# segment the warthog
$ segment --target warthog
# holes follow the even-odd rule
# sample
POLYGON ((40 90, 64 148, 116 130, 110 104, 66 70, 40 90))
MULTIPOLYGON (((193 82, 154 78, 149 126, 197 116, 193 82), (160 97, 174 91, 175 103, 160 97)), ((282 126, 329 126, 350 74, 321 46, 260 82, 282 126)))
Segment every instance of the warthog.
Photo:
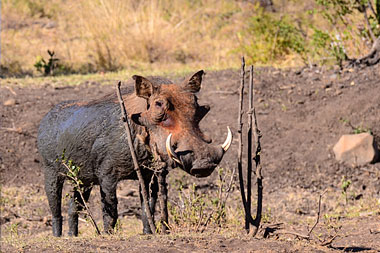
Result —
MULTIPOLYGON (((62 223, 61 208, 62 190, 67 170, 58 160, 64 152, 66 159, 70 159, 80 166, 79 177, 83 184, 83 196, 87 202, 93 185, 100 185, 102 208, 105 232, 112 232, 118 217, 117 208, 116 186, 120 180, 129 179, 137 179, 121 115, 121 111, 116 94, 111 94, 100 99, 87 102, 69 101, 58 104, 43 118, 40 124, 37 143, 39 152, 43 159, 45 178, 45 189, 52 215, 52 227, 54 236, 62 236, 62 223)), ((179 167, 194 176, 199 177, 205 177, 211 174, 231 144, 232 135, 229 129, 226 141, 221 145, 212 145, 211 140, 203 134, 199 127, 199 123, 210 109, 208 105, 200 106, 197 101, 196 93, 200 90, 204 71, 199 71, 181 84, 174 84, 166 79, 154 77, 148 79, 141 76, 133 76, 134 82, 134 90, 125 88, 122 92, 131 123, 131 128, 134 146, 140 164, 147 163, 152 160, 153 151, 171 168, 179 167)), ((78 236, 78 212, 82 207, 79 193, 75 192, 69 202, 68 218, 69 228, 68 234, 78 236)), ((152 213, 154 212, 158 188, 157 180, 153 180, 151 191, 148 202, 152 213)), ((142 205, 143 233, 151 233, 145 211, 142 205)), ((153 174, 151 170, 143 169, 142 173, 147 186, 150 182, 153 174)), ((141 191, 140 198, 142 204, 141 191)))

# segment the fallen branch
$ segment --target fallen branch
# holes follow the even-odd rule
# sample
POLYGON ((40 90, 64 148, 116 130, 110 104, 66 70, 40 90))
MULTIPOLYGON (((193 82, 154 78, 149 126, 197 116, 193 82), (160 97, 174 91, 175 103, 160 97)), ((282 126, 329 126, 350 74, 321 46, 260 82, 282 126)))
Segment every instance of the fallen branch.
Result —
POLYGON ((284 230, 279 230, 281 231, 277 231, 273 234, 288 234, 293 235, 299 237, 303 239, 305 239, 309 240, 310 237, 307 235, 301 234, 297 232, 284 230))
POLYGON ((156 232, 156 228, 154 223, 148 202, 148 197, 146 187, 141 172, 138 162, 131 135, 131 132, 127 113, 121 93, 121 92, 120 88, 121 84, 120 80, 117 84, 116 90, 121 109, 122 115, 122 120, 123 120, 127 135, 127 138, 134 165, 134 168, 136 172, 140 185, 141 188, 144 205, 145 211, 151 231, 154 233, 156 232))
POLYGON ((6 86, 4 87, 6 88, 15 96, 17 96, 17 94, 13 89, 12 87, 6 86))
POLYGON ((23 135, 29 137, 35 137, 29 133, 25 131, 20 127, 16 128, 13 124, 13 127, 12 128, 6 127, 0 127, 0 130, 9 131, 7 132, 12 132, 23 135))
MULTIPOLYGON (((311 238, 311 234, 312 232, 319 222, 321 210, 321 199, 327 190, 327 189, 319 195, 318 208, 317 216, 316 220, 314 224, 308 232, 308 234, 302 234, 297 232, 284 230, 276 231, 275 230, 274 234, 289 234, 294 235, 303 239, 310 240, 311 238)), ((335 236, 333 239, 334 239, 337 237, 335 236)), ((331 239, 331 241, 330 244, 332 241, 331 239)))
POLYGON ((334 235, 331 239, 327 241, 320 244, 322 246, 330 246, 337 237, 340 237, 340 235, 334 235))

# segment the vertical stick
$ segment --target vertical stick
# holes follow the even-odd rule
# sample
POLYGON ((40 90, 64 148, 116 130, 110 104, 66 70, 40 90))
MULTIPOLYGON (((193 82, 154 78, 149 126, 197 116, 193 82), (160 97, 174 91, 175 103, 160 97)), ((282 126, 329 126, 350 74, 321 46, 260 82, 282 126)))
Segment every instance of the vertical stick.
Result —
POLYGON ((156 228, 152 218, 152 214, 151 214, 148 202, 148 197, 146 188, 144 180, 142 176, 133 144, 129 122, 127 112, 125 108, 120 89, 121 83, 120 81, 119 81, 116 88, 119 101, 122 113, 125 129, 126 129, 127 137, 128 142, 133 161, 134 165, 134 168, 137 174, 139 182, 141 187, 143 199, 145 210, 150 228, 153 234, 156 232, 156 228))
POLYGON ((239 180, 240 190, 244 208, 245 214, 245 229, 249 231, 249 218, 248 216, 249 210, 247 210, 247 202, 245 194, 244 183, 242 167, 242 152, 243 148, 242 131, 243 125, 242 121, 243 111, 244 86, 245 70, 245 60, 243 56, 242 58, 241 73, 241 80, 240 91, 239 102, 238 123, 238 137, 239 141, 238 158, 238 168, 239 180))
MULTIPOLYGON (((250 84, 252 91, 252 108, 250 112, 253 116, 253 120, 252 124, 256 150, 255 151, 255 157, 254 157, 256 168, 257 193, 257 206, 256 217, 252 224, 254 229, 250 232, 254 237, 257 233, 260 225, 262 212, 262 196, 263 192, 262 179, 260 159, 261 148, 260 139, 262 137, 259 129, 258 128, 257 120, 255 110, 253 90, 253 66, 251 66, 251 77, 250 84)), ((252 121, 252 116, 251 119, 252 121)))
POLYGON ((166 179, 167 171, 165 166, 159 173, 158 181, 159 189, 159 194, 160 194, 159 198, 161 210, 161 223, 162 233, 166 235, 168 227, 168 218, 167 199, 167 194, 166 179))
MULTIPOLYGON (((251 189, 252 185, 251 181, 252 173, 252 113, 251 113, 253 106, 253 67, 251 64, 250 71, 249 87, 248 100, 249 100, 248 121, 247 133, 248 145, 247 149, 248 153, 247 162, 247 204, 248 216, 251 217, 251 194, 252 190, 251 189)), ((247 225, 248 221, 250 220, 246 219, 246 229, 249 229, 249 225, 247 225)))
POLYGON ((166 234, 168 229, 168 219, 167 198, 167 190, 166 177, 168 173, 167 169, 167 165, 166 163, 162 161, 161 156, 158 154, 156 145, 151 146, 155 162, 154 163, 155 170, 157 171, 158 175, 156 175, 158 179, 159 195, 159 200, 161 209, 161 213, 160 222, 162 227, 161 232, 161 233, 166 234))

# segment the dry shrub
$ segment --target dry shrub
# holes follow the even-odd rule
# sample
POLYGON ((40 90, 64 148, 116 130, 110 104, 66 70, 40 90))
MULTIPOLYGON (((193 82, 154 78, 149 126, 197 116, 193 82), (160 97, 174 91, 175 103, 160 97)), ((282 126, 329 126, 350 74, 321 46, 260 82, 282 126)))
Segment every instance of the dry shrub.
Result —
POLYGON ((171 197, 168 204, 168 208, 170 213, 169 218, 169 226, 172 233, 202 233, 206 231, 210 232, 216 229, 220 231, 228 228, 235 227, 241 223, 243 214, 242 210, 236 207, 240 204, 240 198, 235 180, 235 171, 228 169, 218 168, 217 171, 218 178, 214 184, 198 186, 194 183, 190 183, 191 179, 187 175, 168 184, 175 186, 174 196, 171 197))

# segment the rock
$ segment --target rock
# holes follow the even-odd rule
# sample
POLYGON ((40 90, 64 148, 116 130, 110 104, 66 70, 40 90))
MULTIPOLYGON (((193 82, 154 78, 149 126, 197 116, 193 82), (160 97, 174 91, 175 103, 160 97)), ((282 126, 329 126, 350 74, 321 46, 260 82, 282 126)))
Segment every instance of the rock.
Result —
POLYGON ((16 104, 17 104, 17 103, 16 99, 12 98, 7 100, 2 104, 5 106, 12 106, 16 104))
POLYGON ((360 133, 362 134, 343 135, 335 145, 333 149, 337 161, 348 163, 347 164, 356 166, 363 165, 368 163, 375 162, 378 156, 379 156, 379 152, 376 144, 372 135, 368 133, 360 133))

